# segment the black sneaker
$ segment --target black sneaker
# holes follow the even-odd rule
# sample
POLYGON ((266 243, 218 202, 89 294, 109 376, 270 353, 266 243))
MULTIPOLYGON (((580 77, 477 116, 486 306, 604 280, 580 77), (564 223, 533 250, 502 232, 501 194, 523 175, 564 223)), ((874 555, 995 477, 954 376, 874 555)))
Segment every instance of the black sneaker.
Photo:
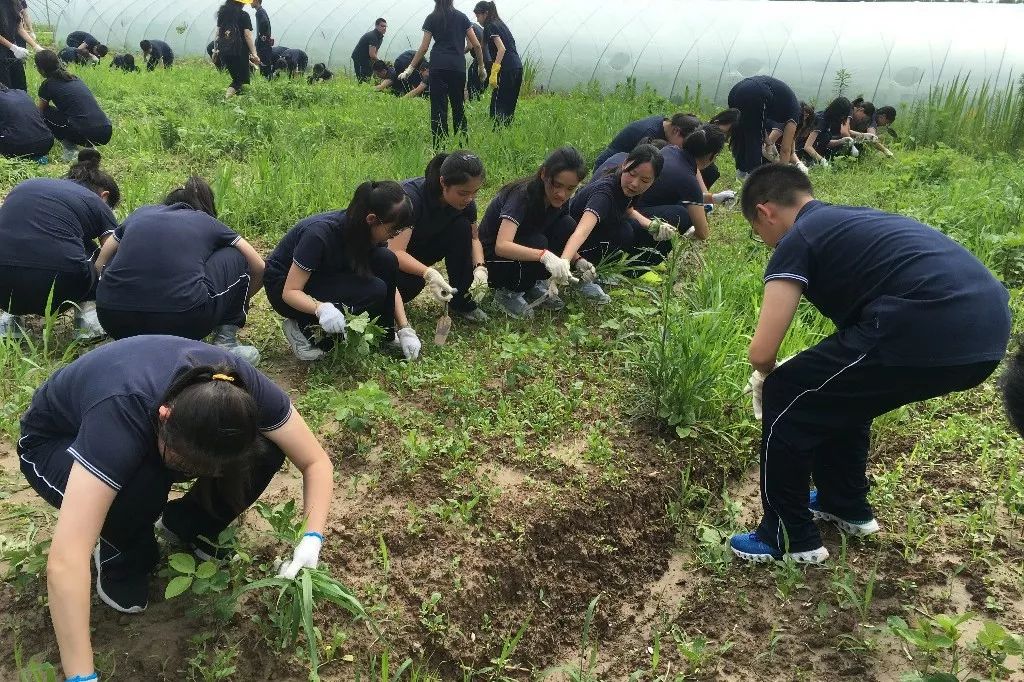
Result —
POLYGON ((97 573, 96 587, 98 595, 103 602, 112 608, 120 612, 130 614, 143 612, 148 607, 149 574, 126 577, 114 580, 104 576, 103 571, 103 564, 116 557, 117 553, 110 549, 103 550, 104 544, 102 540, 97 543, 94 553, 94 561, 97 573))
POLYGON ((162 537, 170 543, 188 548, 199 561, 228 561, 233 557, 234 551, 229 548, 218 547, 200 537, 186 540, 187 535, 173 528, 169 527, 163 515, 154 524, 156 529, 162 537))

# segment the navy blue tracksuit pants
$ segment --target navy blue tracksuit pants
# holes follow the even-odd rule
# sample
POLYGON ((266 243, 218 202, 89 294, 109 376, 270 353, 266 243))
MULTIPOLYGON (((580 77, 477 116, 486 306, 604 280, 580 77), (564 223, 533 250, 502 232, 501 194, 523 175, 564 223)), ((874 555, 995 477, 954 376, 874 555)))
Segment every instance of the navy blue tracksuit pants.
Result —
POLYGON ((910 367, 883 365, 876 349, 863 350, 848 343, 842 330, 792 358, 769 375, 764 384, 760 473, 761 494, 764 516, 756 532, 761 539, 786 551, 799 552, 818 548, 823 544, 808 507, 808 479, 813 477, 821 508, 842 518, 857 521, 874 518, 866 497, 869 489, 866 470, 872 419, 907 404, 975 387, 993 373, 998 361, 946 367, 910 367))
MULTIPOLYGON (((467 312, 478 307, 467 294, 473 280, 472 227, 468 219, 460 216, 442 234, 419 240, 415 229, 407 249, 407 253, 428 267, 444 260, 449 283, 457 291, 449 303, 453 310, 467 312)), ((422 277, 399 271, 397 285, 404 301, 409 302, 419 294, 426 285, 422 277)))
POLYGON ((519 97, 523 79, 523 69, 502 69, 498 75, 498 87, 492 91, 490 106, 490 115, 496 126, 503 125, 509 125, 513 120, 519 97))

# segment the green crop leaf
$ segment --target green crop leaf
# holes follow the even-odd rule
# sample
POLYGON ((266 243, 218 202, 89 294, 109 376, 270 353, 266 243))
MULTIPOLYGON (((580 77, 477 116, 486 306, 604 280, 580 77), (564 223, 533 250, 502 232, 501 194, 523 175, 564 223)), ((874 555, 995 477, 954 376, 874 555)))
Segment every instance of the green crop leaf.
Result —
POLYGON ((217 565, 211 561, 205 561, 199 565, 195 572, 195 577, 199 579, 210 579, 215 575, 218 569, 217 565))
POLYGON ((191 575, 195 573, 196 569, 196 563, 193 555, 182 553, 177 553, 169 556, 169 564, 174 570, 182 574, 191 575))
POLYGON ((178 596, 187 590, 193 584, 193 578, 190 576, 177 576, 169 582, 165 590, 165 599, 172 599, 178 596))

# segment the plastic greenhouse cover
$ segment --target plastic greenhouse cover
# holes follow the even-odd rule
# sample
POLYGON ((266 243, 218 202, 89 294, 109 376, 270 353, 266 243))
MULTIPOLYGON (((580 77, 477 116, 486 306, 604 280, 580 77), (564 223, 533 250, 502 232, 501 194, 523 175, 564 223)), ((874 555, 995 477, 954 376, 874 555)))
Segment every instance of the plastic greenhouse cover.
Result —
MULTIPOLYGON (((846 71, 847 92, 863 94, 877 104, 894 104, 926 95, 930 86, 966 76, 976 86, 986 79, 1000 85, 1011 83, 1024 69, 1024 5, 957 3, 845 3, 748 0, 634 0, 627 2, 590 0, 498 0, 498 8, 515 37, 521 56, 537 69, 535 85, 561 91, 596 81, 606 90, 631 78, 675 99, 700 85, 703 95, 721 103, 736 80, 765 72, 788 82, 801 98, 821 103, 830 97, 838 71, 846 71)), ((389 60, 420 43, 422 21, 433 5, 426 0, 265 0, 277 44, 306 50, 312 63, 323 61, 335 69, 351 69, 350 52, 358 39, 382 15, 389 24, 380 55, 389 60)), ((214 32, 217 0, 71 0, 56 26, 59 41, 72 30, 86 29, 117 51, 135 50, 142 38, 163 38, 180 55, 202 55, 214 32)), ((456 6, 472 17, 473 2, 457 0, 456 6)))

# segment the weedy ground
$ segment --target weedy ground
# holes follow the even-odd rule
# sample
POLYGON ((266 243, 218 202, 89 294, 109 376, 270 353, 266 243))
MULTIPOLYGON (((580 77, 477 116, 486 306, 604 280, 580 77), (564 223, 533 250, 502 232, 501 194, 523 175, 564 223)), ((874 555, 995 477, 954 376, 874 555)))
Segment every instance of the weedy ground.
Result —
MULTIPOLYGON (((749 373, 744 352, 757 315, 766 251, 736 212, 718 210, 707 245, 681 244, 658 282, 624 282, 612 288, 613 304, 597 310, 570 296, 567 311, 518 323, 496 312, 486 327, 456 326, 446 347, 425 344, 422 361, 408 364, 375 354, 341 353, 312 366, 291 359, 275 316, 260 297, 243 336, 263 352, 262 368, 288 390, 333 457, 338 475, 322 565, 359 595, 376 628, 326 599, 280 601, 255 589, 237 603, 225 596, 266 576, 289 547, 300 481, 293 469, 282 472, 230 541, 240 551, 234 563, 206 570, 172 560, 155 580, 147 614, 124 618, 97 604, 92 617, 98 665, 105 679, 308 679, 312 631, 321 679, 801 680, 1020 679, 1020 642, 1009 633, 1024 631, 1024 487, 1020 441, 1006 426, 994 380, 976 390, 899 410, 876 421, 871 458, 872 500, 884 532, 866 541, 845 541, 830 528, 823 529, 833 560, 822 568, 732 563, 723 540, 757 521, 756 426, 742 388, 749 373), (185 566, 184 594, 165 600, 165 587, 185 566)), ((204 64, 127 75, 102 68, 81 72, 116 123, 115 141, 103 149, 104 163, 120 182, 125 200, 118 216, 160 198, 193 172, 214 182, 222 220, 267 251, 299 217, 345 205, 360 180, 419 176, 430 157, 427 102, 397 100, 341 80, 311 88, 299 82, 256 83, 246 96, 224 103, 225 77, 204 64)), ((909 130, 894 162, 872 154, 812 174, 821 199, 908 213, 948 233, 977 253, 1012 289, 1014 310, 1022 308, 1024 172, 1015 156, 960 138, 924 147, 909 130)), ((13 446, 19 416, 37 385, 55 368, 89 349, 70 342, 69 319, 50 319, 28 345, 0 344, 0 569, 0 677, 46 680, 58 658, 46 610, 45 551, 54 513, 36 499, 19 474, 13 446)), ((503 183, 533 171, 551 148, 573 143, 591 159, 623 123, 649 114, 712 108, 700 100, 674 104, 627 86, 608 96, 591 90, 523 98, 514 127, 495 134, 486 121, 486 102, 470 104, 471 147, 489 170, 480 210, 503 183)), ((782 352, 793 353, 830 332, 829 322, 803 307, 782 352)), ((63 165, 0 164, 0 192, 29 177, 61 174, 63 165)), ((411 307, 412 323, 428 341, 440 309, 421 299, 411 307)), ((722 159, 724 186, 735 186, 727 153, 722 159)), ((916 120, 958 120, 941 109, 916 120)))

